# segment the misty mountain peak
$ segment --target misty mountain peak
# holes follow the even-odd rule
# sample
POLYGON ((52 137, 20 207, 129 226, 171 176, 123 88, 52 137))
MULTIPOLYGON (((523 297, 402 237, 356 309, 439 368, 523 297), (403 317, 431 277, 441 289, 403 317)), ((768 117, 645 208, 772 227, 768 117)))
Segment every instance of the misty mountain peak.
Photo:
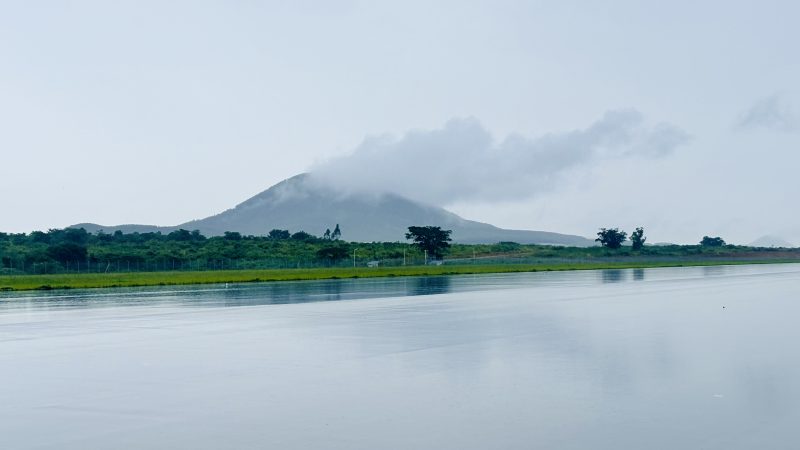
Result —
MULTIPOLYGON (((467 220, 445 209, 405 198, 399 195, 385 192, 377 185, 374 190, 362 189, 357 191, 341 189, 308 173, 303 173, 282 181, 232 208, 214 216, 188 222, 172 227, 148 227, 163 232, 180 228, 199 231, 206 235, 221 235, 227 231, 235 231, 247 235, 267 235, 271 229, 286 229, 292 232, 303 231, 316 235, 322 235, 326 229, 332 229, 339 223, 344 240, 368 242, 377 241, 404 241, 407 228, 414 225, 434 225, 453 230, 454 242, 473 243, 493 243, 501 241, 513 241, 521 243, 533 243, 586 246, 594 243, 583 237, 546 232, 522 230, 504 230, 488 224, 467 220)), ((96 225, 82 224, 88 230, 103 228, 107 233, 120 229, 125 231, 130 227, 142 232, 147 226, 100 227, 96 225)))

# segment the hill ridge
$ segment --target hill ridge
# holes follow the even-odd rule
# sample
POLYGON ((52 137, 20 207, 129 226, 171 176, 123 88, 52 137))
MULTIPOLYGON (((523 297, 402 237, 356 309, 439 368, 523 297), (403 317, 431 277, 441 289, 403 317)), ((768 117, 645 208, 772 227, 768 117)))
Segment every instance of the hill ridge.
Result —
POLYGON ((336 224, 340 224, 343 240, 366 242, 388 242, 403 241, 408 225, 434 225, 453 230, 453 241, 461 243, 493 243, 503 241, 526 243, 578 246, 589 246, 595 243, 585 237, 544 231, 503 229, 490 224, 465 219, 443 208, 422 203, 391 193, 346 193, 318 183, 307 172, 286 179, 224 211, 214 215, 173 226, 164 226, 131 224, 107 226, 90 223, 75 224, 71 227, 82 227, 91 232, 102 230, 110 234, 118 230, 125 232, 170 232, 178 229, 197 230, 208 236, 222 235, 227 230, 249 235, 264 235, 273 229, 287 229, 293 232, 302 230, 315 235, 322 235, 326 228, 333 229, 336 224))

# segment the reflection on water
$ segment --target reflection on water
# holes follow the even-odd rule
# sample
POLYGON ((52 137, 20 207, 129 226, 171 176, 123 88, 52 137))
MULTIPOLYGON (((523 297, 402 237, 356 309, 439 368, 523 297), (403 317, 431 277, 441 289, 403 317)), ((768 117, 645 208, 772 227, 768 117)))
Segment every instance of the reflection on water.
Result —
POLYGON ((603 283, 618 283, 624 281, 628 270, 616 269, 609 269, 600 271, 601 278, 603 283))
POLYGON ((410 284, 406 295, 426 295, 443 294, 450 291, 452 277, 446 276, 436 276, 432 277, 418 277, 409 280, 410 284))
POLYGON ((575 286, 623 283, 631 281, 656 281, 676 278, 707 277, 734 277, 762 269, 774 272, 789 271, 796 265, 772 265, 767 268, 755 266, 721 266, 644 269, 619 269, 588 271, 547 272, 445 276, 326 280, 312 281, 233 284, 227 287, 220 285, 175 286, 58 291, 0 292, 0 315, 5 310, 91 308, 113 306, 152 306, 181 305, 189 307, 223 307, 269 305, 390 297, 429 295, 498 289, 528 288, 532 286, 575 286))
POLYGON ((704 276, 721 276, 727 274, 728 269, 733 266, 707 266, 703 268, 703 272, 704 276))
POLYGON ((655 269, 330 281, 26 294, 0 298, 0 449, 169 448, 215 449, 305 448, 348 449, 585 449, 726 449, 794 448, 800 439, 800 347, 788 344, 800 337, 795 318, 800 316, 800 265, 732 267, 720 272, 697 268, 655 269))

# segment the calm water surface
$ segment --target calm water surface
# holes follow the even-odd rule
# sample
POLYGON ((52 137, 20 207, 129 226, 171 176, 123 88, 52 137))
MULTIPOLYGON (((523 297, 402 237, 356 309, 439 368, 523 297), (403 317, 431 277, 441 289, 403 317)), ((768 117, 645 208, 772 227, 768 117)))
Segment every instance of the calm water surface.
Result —
POLYGON ((225 449, 800 449, 800 265, 768 265, 357 280, 45 293, 0 294, 0 449, 162 448, 225 449))

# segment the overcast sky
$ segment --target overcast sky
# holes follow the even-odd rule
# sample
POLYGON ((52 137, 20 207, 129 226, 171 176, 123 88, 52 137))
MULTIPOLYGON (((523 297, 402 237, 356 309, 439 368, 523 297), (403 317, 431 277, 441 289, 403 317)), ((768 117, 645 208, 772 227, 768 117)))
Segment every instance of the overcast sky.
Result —
POLYGON ((464 217, 509 227, 593 235, 600 226, 645 227, 650 241, 696 242, 704 235, 720 235, 730 242, 747 243, 768 233, 800 245, 800 179, 800 56, 799 2, 700 2, 440 1, 367 2, 330 0, 322 2, 194 1, 105 1, 1 2, 0 10, 0 230, 17 232, 66 226, 77 222, 174 224, 218 213, 283 179, 311 169, 356 186, 381 186, 445 206, 464 217))

